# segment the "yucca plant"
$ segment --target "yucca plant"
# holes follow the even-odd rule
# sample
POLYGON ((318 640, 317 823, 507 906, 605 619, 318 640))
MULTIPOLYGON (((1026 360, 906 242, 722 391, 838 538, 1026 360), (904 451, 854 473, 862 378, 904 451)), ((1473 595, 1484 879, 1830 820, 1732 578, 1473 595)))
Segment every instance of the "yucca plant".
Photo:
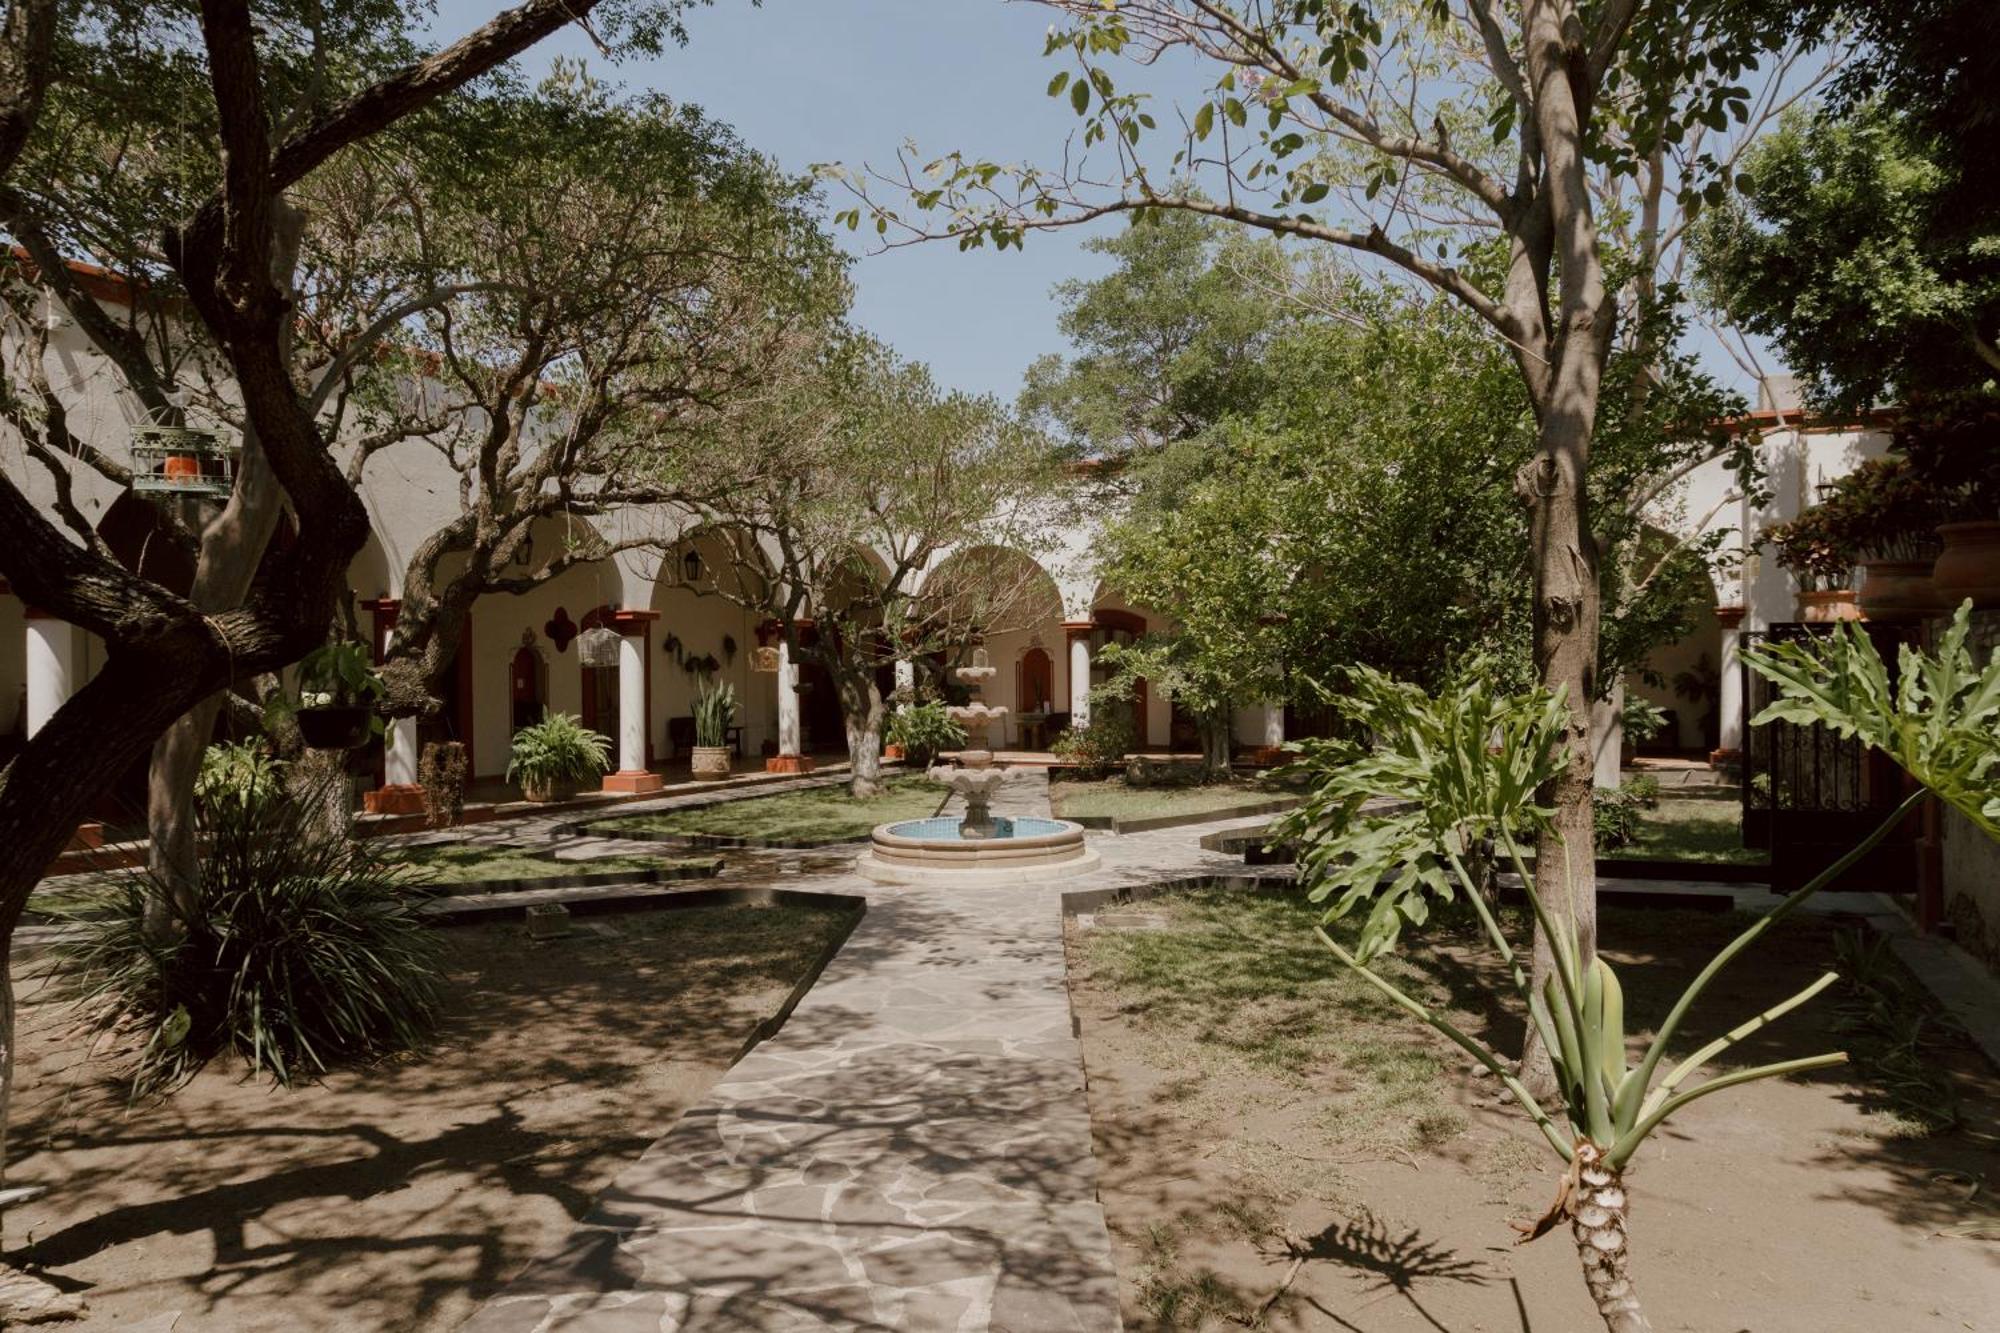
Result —
POLYGON ((728 745, 728 730, 734 722, 738 706, 734 685, 724 682, 698 692, 692 707, 696 744, 703 747, 722 747, 728 745))
POLYGON ((316 835, 317 796, 285 793, 273 785, 242 787, 196 806, 204 869, 192 896, 165 894, 146 870, 130 872, 109 912, 94 904, 76 909, 68 936, 57 948, 61 982, 92 1026, 131 1038, 138 1047, 132 1078, 135 1095, 162 1090, 182 1082, 213 1057, 229 1051, 282 1084, 324 1070, 334 1061, 420 1045, 436 1021, 441 976, 437 935, 418 914, 411 874, 390 865, 363 840, 331 840, 316 835), (171 903, 177 928, 164 934, 145 929, 148 897, 171 903))
POLYGON ((1317 933, 1330 952, 1394 1003, 1466 1051, 1496 1078, 1567 1166, 1553 1206, 1523 1233, 1532 1240, 1567 1221, 1593 1302, 1613 1333, 1649 1330, 1629 1273, 1627 1166, 1645 1140, 1685 1105, 1736 1085, 1831 1066, 1847 1058, 1836 1052, 1728 1071, 1689 1082, 1736 1044, 1815 997, 1838 978, 1829 971, 1795 994, 1664 1067, 1684 1019, 1713 978, 1776 924, 1859 860, 1931 793, 1951 803, 1996 837, 2000 829, 2000 651, 1979 671, 1966 647, 1967 611, 1962 608, 1935 656, 1904 648, 1896 687, 1868 638, 1847 626, 1817 642, 1776 644, 1744 654, 1750 665, 1778 685, 1781 697, 1756 719, 1816 723, 1882 748, 1916 780, 1909 796, 1853 849, 1725 945, 1697 974, 1656 1027, 1636 1061, 1629 1058, 1622 987, 1614 967, 1587 954, 1566 913, 1553 912, 1550 895, 1567 889, 1558 867, 1527 868, 1520 850, 1551 818, 1535 795, 1559 768, 1564 709, 1559 694, 1500 695, 1482 670, 1436 697, 1366 669, 1350 672, 1351 692, 1336 703, 1373 747, 1308 742, 1297 769, 1317 779, 1312 795, 1274 834, 1300 841, 1302 871, 1314 902, 1333 900, 1317 933), (1404 928, 1425 922, 1433 901, 1465 898, 1554 1062, 1559 1086, 1552 1106, 1536 1100, 1501 1055, 1374 970, 1370 962, 1397 946, 1404 928), (1513 867, 1555 960, 1538 987, 1466 865, 1469 851, 1490 841, 1513 867), (1351 948, 1324 927, 1365 905, 1368 913, 1351 948), (1368 809, 1381 796, 1408 804, 1368 809))
POLYGON ((541 720, 520 729, 513 737, 506 776, 507 780, 518 783, 529 800, 546 800, 601 776, 610 768, 610 743, 607 737, 583 725, 577 716, 546 710, 541 720))

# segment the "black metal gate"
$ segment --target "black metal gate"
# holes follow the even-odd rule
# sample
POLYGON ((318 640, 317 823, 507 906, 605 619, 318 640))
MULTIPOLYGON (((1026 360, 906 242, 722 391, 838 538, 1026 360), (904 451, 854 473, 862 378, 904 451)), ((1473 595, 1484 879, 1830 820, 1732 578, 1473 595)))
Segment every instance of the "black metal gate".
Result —
MULTIPOLYGON (((1894 809, 1907 794, 1909 780, 1892 761, 1853 738, 1842 739, 1823 726, 1776 722, 1756 727, 1746 726, 1772 699, 1775 687, 1745 665, 1741 666, 1746 719, 1742 797, 1745 845, 1769 849, 1773 888, 1782 893, 1800 887, 1848 851, 1894 809)), ((1827 888, 1913 894, 1917 888, 1919 818, 1914 814, 1827 888)), ((1895 681, 1898 645, 1915 640, 1916 628, 1863 622, 1859 627, 1869 634, 1895 681)), ((1832 625, 1782 622, 1760 632, 1743 632, 1742 646, 1828 634, 1832 625)))

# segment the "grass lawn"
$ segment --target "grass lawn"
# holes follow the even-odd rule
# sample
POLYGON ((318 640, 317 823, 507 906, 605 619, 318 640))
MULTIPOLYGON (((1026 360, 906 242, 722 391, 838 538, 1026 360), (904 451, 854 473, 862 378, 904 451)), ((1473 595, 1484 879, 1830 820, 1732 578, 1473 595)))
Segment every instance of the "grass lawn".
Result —
POLYGON ((1640 811, 1638 833, 1630 844, 1602 852, 1606 859, 1676 860, 1709 863, 1761 864, 1768 860, 1767 852, 1742 846, 1740 805, 1732 800, 1663 797, 1654 809, 1640 811))
POLYGON ((1100 817, 1131 819, 1210 813, 1222 814, 1236 808, 1265 804, 1288 793, 1256 783, 1231 782, 1189 787, 1132 787, 1122 777, 1102 780, 1058 780, 1051 783, 1051 797, 1054 813, 1061 818, 1100 817))
POLYGON ((865 837, 876 824, 931 816, 946 797, 945 788, 914 775, 889 778, 881 795, 860 801, 850 796, 844 786, 830 786, 727 801, 700 807, 593 821, 590 829, 612 837, 622 830, 681 835, 701 835, 798 842, 831 842, 865 837))
POLYGON ((476 881, 553 878, 616 871, 634 873, 657 871, 705 861, 709 858, 636 855, 619 855, 588 859, 555 860, 526 848, 462 843, 449 843, 388 848, 387 857, 392 863, 424 871, 426 883, 455 884, 476 881))

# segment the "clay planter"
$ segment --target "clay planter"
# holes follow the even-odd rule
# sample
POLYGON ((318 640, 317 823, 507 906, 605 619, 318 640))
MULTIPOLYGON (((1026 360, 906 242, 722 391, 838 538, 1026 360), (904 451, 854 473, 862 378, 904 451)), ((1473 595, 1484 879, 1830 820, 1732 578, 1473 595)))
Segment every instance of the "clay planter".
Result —
POLYGON ((324 750, 352 750, 364 744, 369 734, 369 709, 363 706, 344 705, 297 709, 295 716, 304 744, 310 748, 324 750))
POLYGON ((2000 608, 2000 521, 1983 520, 1944 524, 1937 529, 1945 547, 1933 567, 1932 582, 1939 608, 1948 614, 1970 596, 1976 609, 2000 608))
POLYGON ((732 771, 732 752, 729 746, 697 746, 692 747, 690 763, 692 776, 697 780, 708 781, 724 779, 730 776, 732 771))
POLYGON ((562 802, 574 798, 578 790, 577 784, 571 782, 549 783, 528 781, 524 780, 521 785, 523 797, 528 802, 542 804, 562 802))
POLYGON ((1866 620, 1884 623, 1918 623, 1936 612, 1938 597, 1933 581, 1931 562, 1871 560, 1862 562, 1863 575, 1857 597, 1858 605, 1866 620))
POLYGON ((905 751, 903 746, 891 743, 884 746, 881 757, 885 760, 901 760, 905 758, 905 751))
POLYGON ((1855 599, 1855 593, 1850 589, 1803 591, 1799 595, 1799 614, 1801 621, 1808 623, 1829 623, 1860 620, 1863 614, 1855 599))

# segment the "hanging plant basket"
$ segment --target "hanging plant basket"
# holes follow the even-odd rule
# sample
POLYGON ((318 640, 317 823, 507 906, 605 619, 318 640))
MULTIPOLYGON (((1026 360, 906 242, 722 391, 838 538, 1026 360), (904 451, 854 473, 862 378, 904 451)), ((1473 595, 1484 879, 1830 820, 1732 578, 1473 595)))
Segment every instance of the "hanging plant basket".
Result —
POLYGON ((620 635, 610 628, 597 626, 586 630, 578 637, 577 644, 580 661, 585 667, 602 668, 618 666, 620 635))
POLYGON ((333 705, 299 708, 294 715, 306 747, 321 750, 353 750, 364 744, 369 736, 370 709, 360 705, 333 705))

